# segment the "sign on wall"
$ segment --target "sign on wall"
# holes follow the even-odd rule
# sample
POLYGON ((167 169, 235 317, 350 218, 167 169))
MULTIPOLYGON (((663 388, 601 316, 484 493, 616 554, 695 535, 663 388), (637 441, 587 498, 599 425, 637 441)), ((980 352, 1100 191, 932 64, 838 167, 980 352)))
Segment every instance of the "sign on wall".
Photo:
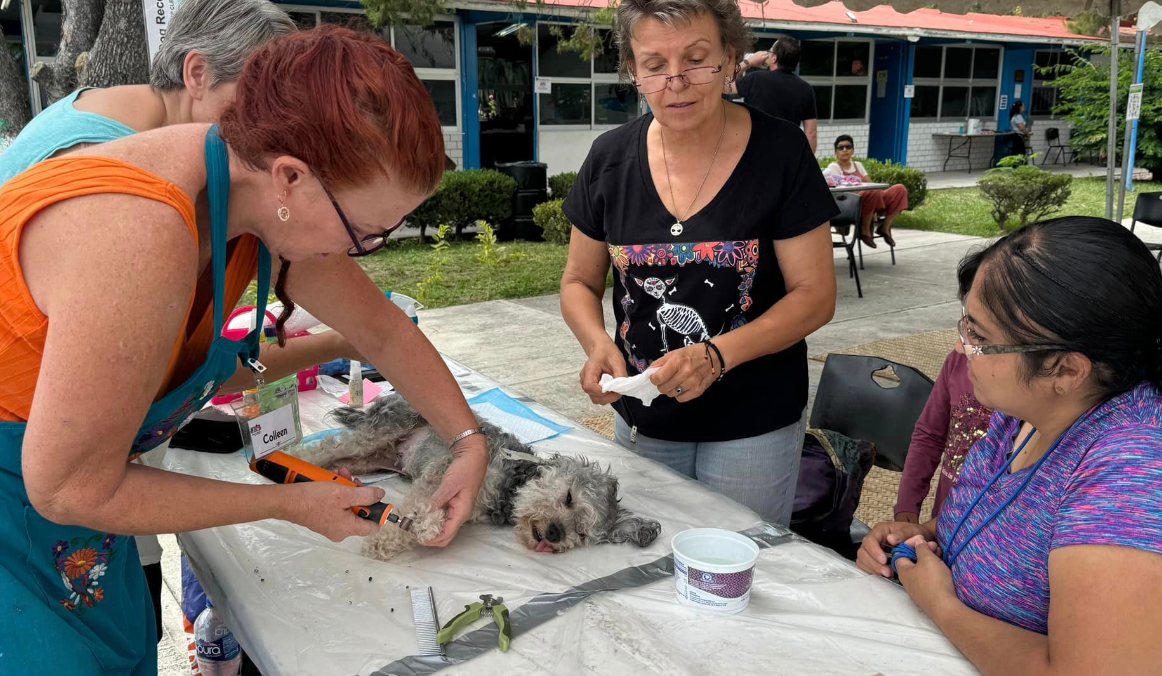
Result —
POLYGON ((143 0, 143 11, 149 51, 149 57, 151 65, 165 39, 171 20, 181 0, 143 0))

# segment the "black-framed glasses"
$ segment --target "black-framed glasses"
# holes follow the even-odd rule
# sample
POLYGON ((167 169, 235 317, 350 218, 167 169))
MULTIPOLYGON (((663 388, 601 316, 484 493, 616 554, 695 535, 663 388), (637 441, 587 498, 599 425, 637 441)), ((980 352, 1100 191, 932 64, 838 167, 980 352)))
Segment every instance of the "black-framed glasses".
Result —
POLYGON ((854 146, 849 144, 842 144, 835 147, 836 151, 854 150, 854 146))
POLYGON ((724 56, 723 60, 717 67, 704 66, 687 69, 676 75, 660 74, 637 78, 632 82, 641 94, 650 94, 662 91, 670 87, 672 80, 681 78, 687 85, 704 85, 714 82, 715 76, 723 70, 724 56))
POLYGON ((966 308, 962 307, 962 316, 957 325, 958 335, 963 346, 966 357, 971 359, 976 356, 985 355, 1007 354, 1062 350, 1069 350, 1068 346, 1056 345, 1024 345, 1010 346, 975 344, 969 341, 965 336, 969 331, 969 322, 967 317, 966 308))
POLYGON ((353 246, 349 248, 348 253, 349 257, 359 257, 366 256, 379 251, 385 246, 390 234, 403 225, 403 219, 394 226, 377 235, 370 235, 359 239, 354 229, 337 201, 327 186, 319 181, 353 242, 353 246))

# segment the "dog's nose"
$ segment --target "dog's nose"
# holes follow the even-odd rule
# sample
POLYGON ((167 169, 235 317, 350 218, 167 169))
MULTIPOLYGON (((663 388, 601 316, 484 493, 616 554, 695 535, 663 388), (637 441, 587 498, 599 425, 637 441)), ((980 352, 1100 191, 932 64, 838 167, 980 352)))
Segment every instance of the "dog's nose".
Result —
POLYGON ((552 543, 559 543, 563 536, 563 530, 559 524, 555 523, 551 523, 547 528, 545 536, 548 541, 552 543))

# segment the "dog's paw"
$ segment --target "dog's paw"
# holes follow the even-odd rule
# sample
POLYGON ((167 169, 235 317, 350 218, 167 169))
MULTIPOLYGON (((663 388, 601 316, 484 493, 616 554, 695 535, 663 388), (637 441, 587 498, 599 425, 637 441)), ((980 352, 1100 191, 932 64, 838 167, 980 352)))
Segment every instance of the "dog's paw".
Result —
POLYGON ((365 539, 363 545, 363 555, 369 558, 385 561, 389 561, 398 555, 414 548, 417 544, 416 539, 413 535, 393 525, 385 525, 376 532, 365 539))
POLYGON ((425 544, 436 539, 442 533, 446 519, 446 513, 442 510, 423 509, 412 516, 413 521, 409 532, 413 535, 420 544, 425 544))
POLYGON ((631 542, 640 547, 646 547, 653 543, 661 532, 661 526, 659 522, 635 516, 623 510, 619 515, 614 529, 609 536, 610 541, 616 543, 631 542))

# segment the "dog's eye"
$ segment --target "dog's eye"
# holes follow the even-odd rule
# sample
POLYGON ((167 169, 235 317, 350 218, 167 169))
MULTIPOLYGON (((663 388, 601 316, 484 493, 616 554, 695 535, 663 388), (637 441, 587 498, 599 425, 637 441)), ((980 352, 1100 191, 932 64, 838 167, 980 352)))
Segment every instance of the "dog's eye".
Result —
POLYGON ((573 500, 571 490, 567 492, 565 501, 565 505, 567 508, 571 508, 573 500))

